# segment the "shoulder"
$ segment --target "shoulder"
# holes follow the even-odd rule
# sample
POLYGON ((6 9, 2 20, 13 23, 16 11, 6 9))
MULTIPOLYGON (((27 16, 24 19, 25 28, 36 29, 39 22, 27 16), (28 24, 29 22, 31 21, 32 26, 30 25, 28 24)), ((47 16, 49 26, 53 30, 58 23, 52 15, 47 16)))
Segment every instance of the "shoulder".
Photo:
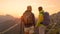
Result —
POLYGON ((49 13, 48 12, 44 12, 45 15, 49 15, 49 13))
POLYGON ((28 11, 27 10, 22 14, 25 15, 26 15, 28 11))
POLYGON ((34 16, 34 13, 31 12, 31 15, 34 16))
POLYGON ((44 13, 49 14, 48 12, 44 12, 44 13))

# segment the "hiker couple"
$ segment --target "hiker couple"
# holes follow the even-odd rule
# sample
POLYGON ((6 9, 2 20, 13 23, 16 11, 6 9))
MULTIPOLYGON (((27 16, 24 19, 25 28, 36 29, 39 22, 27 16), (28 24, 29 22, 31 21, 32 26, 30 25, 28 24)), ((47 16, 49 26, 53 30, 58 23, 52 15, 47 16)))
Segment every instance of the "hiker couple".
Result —
POLYGON ((35 22, 35 17, 33 13, 32 12, 32 7, 31 6, 27 6, 27 10, 24 12, 22 17, 21 18, 22 23, 23 21, 24 27, 24 34, 36 34, 35 29, 36 28, 38 28, 38 31, 36 31, 40 34, 45 34, 45 29, 47 25, 48 27, 49 21, 49 13, 48 12, 44 12, 43 8, 42 7, 38 7, 39 14, 37 22, 35 22))

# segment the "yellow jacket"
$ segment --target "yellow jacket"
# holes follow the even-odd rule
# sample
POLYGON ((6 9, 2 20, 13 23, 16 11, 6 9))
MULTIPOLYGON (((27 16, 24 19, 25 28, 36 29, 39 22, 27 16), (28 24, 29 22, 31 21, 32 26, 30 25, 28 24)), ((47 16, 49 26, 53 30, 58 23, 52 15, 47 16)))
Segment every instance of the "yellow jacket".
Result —
POLYGON ((39 26, 43 24, 39 24, 43 22, 44 18, 44 11, 43 10, 39 12, 38 20, 36 26, 39 26))

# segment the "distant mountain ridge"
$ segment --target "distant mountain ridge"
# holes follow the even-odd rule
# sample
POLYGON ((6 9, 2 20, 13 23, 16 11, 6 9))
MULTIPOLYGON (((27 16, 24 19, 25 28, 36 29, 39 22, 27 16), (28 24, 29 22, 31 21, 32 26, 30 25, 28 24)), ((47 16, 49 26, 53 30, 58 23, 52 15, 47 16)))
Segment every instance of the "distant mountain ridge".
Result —
POLYGON ((0 23, 1 23, 8 20, 13 20, 15 18, 12 16, 8 15, 2 16, 4 15, 0 15, 0 23))
POLYGON ((50 17, 51 21, 51 22, 55 23, 56 21, 56 23, 60 22, 60 12, 56 13, 50 16, 51 18, 50 17))
MULTIPOLYGON (((17 19, 12 16, 8 15, 4 16, 0 16, 0 32, 5 30, 18 23, 18 21, 22 20, 21 19, 17 19)), ((56 23, 57 23, 55 27, 60 27, 59 23, 60 25, 60 12, 50 15, 50 23, 53 23, 51 24, 56 23)), ((18 25, 5 33, 3 34, 20 34, 22 29, 21 26, 23 24, 19 24, 21 23, 21 21, 18 25)), ((37 22, 38 19, 36 17, 35 21, 37 22)))

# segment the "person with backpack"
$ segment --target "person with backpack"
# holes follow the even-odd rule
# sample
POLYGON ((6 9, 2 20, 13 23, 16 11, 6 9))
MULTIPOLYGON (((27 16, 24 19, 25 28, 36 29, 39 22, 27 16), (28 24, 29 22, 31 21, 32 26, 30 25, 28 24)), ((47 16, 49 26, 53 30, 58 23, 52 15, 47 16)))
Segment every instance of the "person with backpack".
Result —
POLYGON ((40 27, 38 26, 42 25, 42 23, 44 20, 44 9, 43 11, 42 7, 38 7, 39 14, 38 19, 36 26, 36 27, 40 27))
POLYGON ((45 34, 45 29, 47 24, 48 26, 48 19, 46 21, 46 17, 47 18, 49 18, 45 16, 49 15, 46 11, 45 13, 42 7, 38 7, 39 13, 38 20, 36 26, 39 30, 39 34, 45 34))
POLYGON ((31 6, 27 6, 27 10, 24 12, 22 17, 21 18, 21 19, 24 24, 24 34, 33 34, 34 32, 35 21, 35 17, 33 13, 32 12, 32 7, 31 6))

